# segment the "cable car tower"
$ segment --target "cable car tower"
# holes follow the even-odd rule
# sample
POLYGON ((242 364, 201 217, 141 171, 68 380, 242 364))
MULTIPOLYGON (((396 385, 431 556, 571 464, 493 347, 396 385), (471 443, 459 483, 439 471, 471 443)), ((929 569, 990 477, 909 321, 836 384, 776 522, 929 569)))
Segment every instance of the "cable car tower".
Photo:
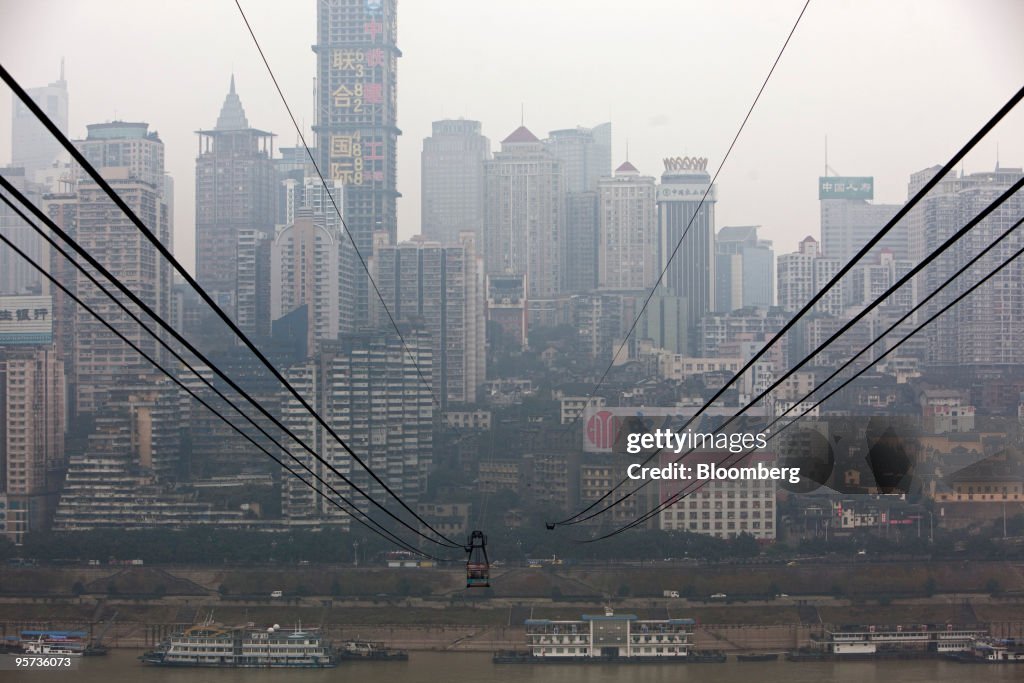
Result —
POLYGON ((486 550, 486 537, 481 530, 473 530, 470 535, 466 549, 468 557, 466 567, 467 573, 466 588, 485 588, 490 587, 489 578, 489 563, 486 550))

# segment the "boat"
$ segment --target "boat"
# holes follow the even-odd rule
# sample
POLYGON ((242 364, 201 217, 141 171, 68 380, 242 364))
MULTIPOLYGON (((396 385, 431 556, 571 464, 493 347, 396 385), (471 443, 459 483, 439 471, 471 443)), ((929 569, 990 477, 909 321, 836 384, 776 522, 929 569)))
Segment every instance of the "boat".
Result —
POLYGON ((530 651, 510 650, 501 650, 496 652, 492 656, 492 662, 496 664, 519 663, 529 663, 534 659, 530 651))
POLYGON ((690 652, 686 660, 692 663, 725 663, 728 659, 724 652, 716 650, 695 650, 690 652))
POLYGON ((738 662, 754 662, 777 661, 779 657, 779 653, 751 653, 747 654, 740 654, 736 656, 738 662))
POLYGON ((978 663, 991 664, 1014 663, 1024 664, 1024 641, 1017 639, 980 638, 974 642, 970 650, 964 652, 950 653, 947 657, 961 663, 978 663))
POLYGON ((23 653, 30 655, 56 656, 65 657, 82 657, 83 651, 67 644, 63 644, 46 641, 42 636, 37 640, 23 643, 23 653))
POLYGON ((636 655, 632 656, 564 657, 537 656, 530 651, 508 650, 493 652, 492 659, 493 664, 526 664, 530 663, 543 664, 672 664, 726 663, 727 659, 726 655, 719 651, 691 651, 684 656, 652 656, 636 655))
POLYGON ((332 653, 330 644, 315 630, 303 630, 300 625, 293 629, 283 629, 277 624, 263 629, 251 624, 241 627, 222 626, 207 622, 173 634, 154 650, 144 653, 140 658, 143 663, 158 666, 233 668, 330 668, 336 666, 338 659, 332 653))
POLYGON ((337 658, 341 660, 374 661, 407 661, 409 657, 406 651, 390 649, 380 642, 362 641, 346 641, 336 652, 337 658))

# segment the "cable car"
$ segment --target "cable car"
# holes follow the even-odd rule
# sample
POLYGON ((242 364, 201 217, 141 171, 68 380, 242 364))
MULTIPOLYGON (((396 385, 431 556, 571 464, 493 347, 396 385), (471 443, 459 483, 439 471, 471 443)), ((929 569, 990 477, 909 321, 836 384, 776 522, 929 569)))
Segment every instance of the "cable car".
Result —
POLYGON ((466 588, 485 588, 490 587, 489 578, 489 563, 486 551, 486 538, 482 531, 475 530, 471 533, 466 549, 468 556, 466 567, 467 571, 466 588))

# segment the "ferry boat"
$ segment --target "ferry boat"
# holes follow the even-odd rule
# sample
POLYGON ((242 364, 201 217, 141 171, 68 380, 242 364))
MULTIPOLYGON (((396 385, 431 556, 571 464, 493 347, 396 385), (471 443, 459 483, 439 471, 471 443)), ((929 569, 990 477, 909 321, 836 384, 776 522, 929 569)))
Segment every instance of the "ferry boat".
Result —
POLYGON ((976 640, 969 651, 950 655, 950 658, 962 663, 1013 663, 1024 664, 1024 641, 1013 639, 980 638, 976 640))
POLYGON ((345 660, 372 661, 408 661, 408 652, 387 648, 382 642, 360 641, 347 641, 337 650, 336 655, 338 659, 345 660))
POLYGON ((693 619, 643 620, 632 614, 616 614, 608 607, 603 615, 582 615, 579 620, 528 619, 524 622, 527 649, 494 653, 492 661, 496 663, 720 663, 727 661, 725 654, 717 651, 698 651, 692 648, 692 636, 697 622, 693 619))
POLYGON ((777 661, 779 657, 779 653, 747 653, 745 654, 738 654, 736 657, 737 661, 742 662, 754 662, 777 661))
POLYGON ((785 658, 790 661, 798 661, 898 659, 911 659, 932 658, 969 652, 975 641, 987 635, 987 629, 979 626, 959 626, 952 624, 899 624, 895 625, 847 625, 826 629, 822 635, 811 635, 811 647, 789 652, 785 658))
POLYGON ((19 633, 20 648, 22 652, 36 655, 43 654, 67 656, 81 656, 87 648, 87 634, 82 631, 50 630, 24 630, 19 633))
POLYGON ((329 643, 316 631, 302 630, 301 625, 293 629, 283 629, 277 624, 265 629, 256 628, 252 623, 244 627, 226 627, 208 623, 194 626, 172 635, 154 650, 140 656, 143 663, 158 666, 235 668, 329 668, 338 665, 329 643))
POLYGON ((64 644, 49 642, 40 637, 38 641, 32 641, 23 643, 23 650, 25 654, 34 655, 56 656, 65 657, 79 657, 83 655, 83 650, 64 644))

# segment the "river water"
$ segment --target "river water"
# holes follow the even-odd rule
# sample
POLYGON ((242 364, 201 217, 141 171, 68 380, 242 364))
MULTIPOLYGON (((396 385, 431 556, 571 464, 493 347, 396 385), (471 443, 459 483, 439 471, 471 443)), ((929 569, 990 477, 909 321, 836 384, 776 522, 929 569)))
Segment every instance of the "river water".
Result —
POLYGON ((75 683, 276 683, 336 683, 340 681, 363 683, 517 683, 523 681, 547 683, 749 683, 753 680, 759 683, 917 683, 975 680, 991 683, 1023 680, 1023 665, 968 665, 940 660, 826 663, 814 662, 774 662, 740 663, 732 659, 725 664, 549 665, 511 664, 495 665, 487 653, 448 653, 412 652, 408 662, 345 663, 332 670, 284 670, 173 668, 144 666, 137 660, 140 650, 113 650, 107 657, 82 658, 75 671, 0 671, 2 683, 62 679, 75 683))

